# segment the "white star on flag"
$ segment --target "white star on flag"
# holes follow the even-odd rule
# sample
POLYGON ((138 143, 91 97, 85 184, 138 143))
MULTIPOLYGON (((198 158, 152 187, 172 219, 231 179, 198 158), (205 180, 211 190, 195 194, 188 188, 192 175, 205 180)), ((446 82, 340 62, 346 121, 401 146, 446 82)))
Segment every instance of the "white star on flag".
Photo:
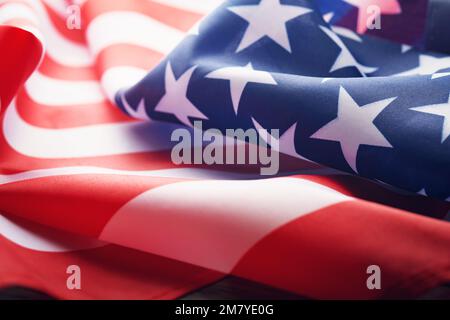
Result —
POLYGON ((135 118, 144 120, 148 120, 149 118, 146 112, 145 103, 145 102, 144 98, 140 100, 140 101, 136 109, 136 110, 132 107, 131 107, 126 99, 125 95, 125 91, 120 94, 120 98, 125 110, 130 116, 135 118))
POLYGON ((297 126, 297 123, 295 123, 289 128, 278 138, 277 138, 272 135, 253 118, 252 119, 253 123, 256 129, 264 133, 260 136, 266 143, 270 145, 273 150, 279 152, 289 155, 293 157, 310 161, 297 153, 295 146, 295 134, 297 126), (271 145, 271 144, 270 141, 277 141, 279 146, 275 148, 276 144, 271 145), (271 140, 269 141, 269 135, 271 140))
POLYGON ((333 120, 321 128, 311 136, 311 138, 324 140, 335 141, 339 142, 345 159, 351 168, 358 173, 356 163, 358 150, 360 145, 366 145, 392 148, 392 145, 388 142, 384 136, 373 123, 376 117, 390 104, 396 99, 396 97, 377 101, 363 106, 359 106, 345 89, 341 86, 339 94, 338 109, 338 116, 333 120))
POLYGON ((333 72, 344 68, 354 66, 360 71, 362 75, 369 74, 374 72, 379 68, 374 68, 362 65, 363 64, 358 63, 346 46, 343 42, 334 32, 327 28, 323 26, 319 26, 322 31, 339 47, 341 51, 336 59, 329 72, 333 72))
MULTIPOLYGON (((358 42, 362 43, 363 41, 361 37, 356 33, 352 30, 347 28, 342 27, 333 25, 330 25, 331 30, 338 35, 352 40, 358 42)), ((322 16, 324 20, 324 21, 330 24, 333 17, 334 17, 334 12, 330 12, 322 16)))
POLYGON ((431 78, 432 79, 436 79, 445 77, 450 76, 450 72, 443 72, 439 73, 434 73, 431 78))
POLYGON ((444 118, 443 125, 441 143, 443 143, 450 135, 450 95, 448 101, 448 102, 440 104, 429 105, 420 107, 411 108, 411 110, 443 117, 444 118))
POLYGON ((406 53, 412 50, 413 48, 412 46, 404 44, 402 44, 401 49, 401 53, 406 53))
POLYGON ((246 20, 249 24, 241 41, 236 51, 237 52, 241 51, 250 46, 262 38, 267 36, 282 47, 289 52, 291 52, 291 48, 288 35, 286 28, 286 22, 293 19, 313 11, 311 9, 298 6, 286 5, 281 4, 279 0, 263 0, 257 5, 248 5, 228 7, 227 9, 237 15, 246 20))
POLYGON ((396 74, 394 74, 395 76, 418 75, 433 75, 432 78, 433 79, 450 75, 450 72, 436 73, 440 70, 450 68, 450 57, 436 57, 424 54, 419 55, 419 63, 418 67, 396 74))
POLYGON ((433 74, 439 71, 440 70, 450 68, 450 57, 435 57, 421 54, 419 60, 419 66, 417 69, 418 73, 422 75, 433 74))
POLYGON ((255 70, 250 62, 246 66, 242 67, 239 66, 235 67, 225 67, 214 71, 206 75, 207 78, 215 79, 228 80, 230 83, 230 88, 233 106, 235 112, 237 115, 240 101, 244 90, 248 83, 255 83, 276 85, 277 83, 269 72, 255 70))
POLYGON ((192 67, 188 70, 176 80, 176 79, 169 61, 166 66, 165 77, 165 88, 166 92, 155 108, 155 111, 172 114, 181 122, 186 125, 192 127, 192 124, 188 117, 192 117, 202 119, 209 119, 202 113, 196 107, 187 97, 188 86, 192 75, 196 67, 192 67))

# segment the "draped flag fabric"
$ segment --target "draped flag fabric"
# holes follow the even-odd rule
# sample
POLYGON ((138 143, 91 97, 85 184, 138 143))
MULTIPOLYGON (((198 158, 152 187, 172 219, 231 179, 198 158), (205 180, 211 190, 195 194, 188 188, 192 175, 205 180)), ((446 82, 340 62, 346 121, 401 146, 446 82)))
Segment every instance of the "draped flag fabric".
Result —
POLYGON ((450 282, 450 55, 425 51, 428 1, 420 0, 228 0, 89 0, 85 1, 43 0, 4 0, 0 2, 0 232, 0 286, 26 285, 60 298, 93 298, 154 299, 175 298, 230 274, 315 299, 340 298, 365 299, 415 297, 435 287, 450 282), (260 176, 255 165, 176 165, 171 161, 172 131, 184 127, 195 133, 194 120, 202 120, 204 129, 280 129, 279 148, 281 172, 275 177, 260 176), (367 285, 368 266, 380 266, 382 289, 370 290, 367 285), (81 271, 81 290, 71 290, 67 285, 67 267, 78 266, 81 271), (381 30, 368 28, 367 7, 380 6, 381 30))

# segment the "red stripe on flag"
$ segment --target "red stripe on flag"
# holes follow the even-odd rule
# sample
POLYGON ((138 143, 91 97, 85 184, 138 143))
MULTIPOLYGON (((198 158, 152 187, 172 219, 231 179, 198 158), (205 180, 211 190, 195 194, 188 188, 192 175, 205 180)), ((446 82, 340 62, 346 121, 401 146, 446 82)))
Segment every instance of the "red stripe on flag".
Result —
POLYGON ((233 273, 240 276, 314 298, 346 298, 359 299, 387 297, 413 297, 427 290, 450 281, 450 258, 448 251, 450 244, 450 227, 448 223, 361 201, 339 203, 302 217, 274 231, 252 248, 239 262, 233 273), (381 269, 381 282, 382 290, 369 290, 366 285, 366 281, 369 276, 365 271, 369 265, 378 265, 381 269))

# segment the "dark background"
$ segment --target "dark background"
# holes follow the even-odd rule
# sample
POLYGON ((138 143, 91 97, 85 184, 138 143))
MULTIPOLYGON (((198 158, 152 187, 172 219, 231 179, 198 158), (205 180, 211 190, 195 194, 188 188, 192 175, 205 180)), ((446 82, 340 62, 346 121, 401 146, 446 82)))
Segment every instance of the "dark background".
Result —
MULTIPOLYGON (((236 300, 287 300, 306 299, 306 298, 287 292, 235 277, 229 276, 218 282, 190 293, 179 299, 206 300, 221 300, 225 299, 236 300)), ((0 289, 0 300, 16 300, 20 299, 33 300, 52 299, 52 297, 40 292, 28 288, 18 287, 9 287, 0 289)), ((450 284, 433 289, 418 299, 427 299, 450 300, 450 284)))

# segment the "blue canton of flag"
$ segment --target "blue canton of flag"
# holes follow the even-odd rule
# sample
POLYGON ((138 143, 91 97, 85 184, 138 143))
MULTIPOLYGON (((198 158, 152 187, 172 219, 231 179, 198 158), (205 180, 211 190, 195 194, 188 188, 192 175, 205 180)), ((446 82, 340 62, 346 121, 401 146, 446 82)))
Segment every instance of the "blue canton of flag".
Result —
POLYGON ((410 46, 358 34, 341 26, 330 26, 314 2, 303 0, 234 0, 226 2, 203 20, 172 53, 135 86, 119 93, 115 98, 122 110, 133 116, 181 123, 191 127, 194 120, 203 120, 204 129, 251 128, 280 129, 280 151, 294 157, 303 158, 337 169, 365 177, 409 191, 450 200, 450 57, 433 53, 420 52, 410 46))

